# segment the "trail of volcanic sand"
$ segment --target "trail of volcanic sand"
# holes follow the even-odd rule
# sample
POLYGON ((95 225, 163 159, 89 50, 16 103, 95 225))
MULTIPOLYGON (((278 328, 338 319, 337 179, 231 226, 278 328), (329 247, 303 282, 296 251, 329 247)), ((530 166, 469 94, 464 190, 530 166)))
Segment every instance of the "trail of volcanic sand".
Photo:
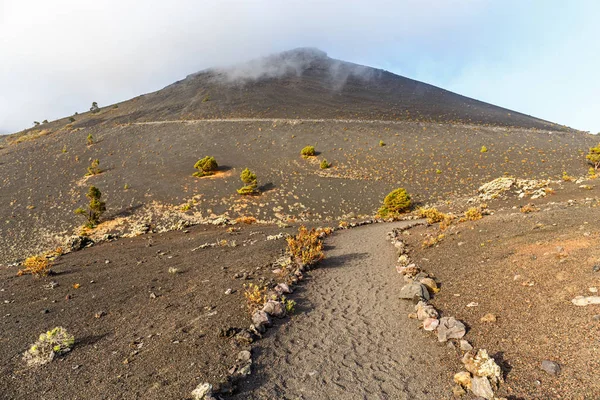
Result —
POLYGON ((407 314, 413 311, 413 305, 398 298, 397 294, 403 282, 394 269, 396 252, 386 239, 386 232, 407 222, 392 224, 377 224, 335 233, 327 242, 326 259, 319 264, 319 268, 311 272, 311 280, 297 290, 299 313, 289 322, 270 330, 255 350, 254 372, 241 386, 237 399, 425 399, 442 398, 451 393, 452 371, 452 358, 448 350, 422 332, 417 331, 417 322, 407 319, 407 314))

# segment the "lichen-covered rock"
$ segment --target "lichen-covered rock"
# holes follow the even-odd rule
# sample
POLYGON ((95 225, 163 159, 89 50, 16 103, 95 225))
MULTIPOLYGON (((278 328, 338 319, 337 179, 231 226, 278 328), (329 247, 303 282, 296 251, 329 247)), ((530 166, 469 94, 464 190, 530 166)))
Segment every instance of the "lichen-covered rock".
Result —
POLYGON ((207 400, 212 397, 212 392, 213 388, 211 384, 207 383, 202 383, 197 386, 191 393, 192 397, 193 400, 207 400))
POLYGON ((471 385, 471 374, 466 371, 462 371, 457 373, 454 375, 454 382, 463 387, 470 389, 471 385))
POLYGON ((409 265, 410 263, 410 259, 408 255, 407 254, 403 254, 398 257, 398 261, 399 267, 405 267, 409 265))
POLYGON ((433 294, 438 293, 440 289, 438 287, 437 283, 431 278, 426 277, 421 279, 420 280, 420 284, 421 283, 426 286, 426 287, 431 294, 433 294))
POLYGON ((501 369, 497 364, 494 359, 490 357, 485 349, 479 349, 475 355, 469 351, 463 356, 462 361, 466 369, 475 376, 490 378, 494 384, 502 379, 502 375, 501 369))
POLYGON ((449 339, 461 339, 466 333, 466 328, 464 324, 453 317, 442 317, 440 321, 438 328, 438 340, 443 343, 449 339))
POLYGON ((429 300, 430 296, 428 291, 426 287, 422 284, 418 282, 411 282, 401 288, 399 295, 400 299, 406 299, 411 300, 415 299, 420 300, 429 300))
POLYGON ((415 307, 416 312, 417 316, 417 319, 422 321, 428 318, 434 318, 438 319, 439 315, 437 311, 433 306, 428 304, 424 302, 419 302, 415 307))

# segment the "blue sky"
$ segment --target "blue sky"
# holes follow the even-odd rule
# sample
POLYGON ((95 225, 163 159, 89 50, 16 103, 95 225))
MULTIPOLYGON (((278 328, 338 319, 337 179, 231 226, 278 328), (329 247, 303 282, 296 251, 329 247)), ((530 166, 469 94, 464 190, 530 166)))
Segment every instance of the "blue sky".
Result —
POLYGON ((392 1, 374 0, 368 1, 186 0, 157 1, 109 0, 93 2, 74 0, 0 0, 0 132, 16 131, 30 126, 33 120, 53 119, 88 109, 92 101, 105 105, 159 89, 196 71, 213 66, 222 66, 297 47, 313 46, 326 51, 332 57, 381 68, 471 97, 594 133, 600 132, 600 29, 596 28, 600 13, 600 2, 583 0, 565 1, 402 0, 392 1))

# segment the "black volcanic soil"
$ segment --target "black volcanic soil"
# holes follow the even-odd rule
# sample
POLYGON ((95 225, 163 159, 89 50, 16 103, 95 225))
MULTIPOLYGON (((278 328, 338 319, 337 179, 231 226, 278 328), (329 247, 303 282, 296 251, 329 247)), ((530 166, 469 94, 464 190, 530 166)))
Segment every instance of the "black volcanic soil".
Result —
MULTIPOLYGON (((159 213, 152 204, 167 205, 176 214, 182 205, 193 199, 197 203, 186 213, 197 220, 223 214, 233 218, 243 215, 268 220, 304 219, 309 220, 343 219, 353 215, 373 215, 385 194, 398 187, 405 187, 420 201, 445 200, 453 195, 469 195, 481 184, 504 174, 526 177, 560 177, 564 170, 573 175, 586 173, 584 153, 596 140, 593 136, 575 132, 570 133, 455 125, 409 123, 261 121, 152 123, 113 127, 101 126, 73 131, 59 131, 0 150, 0 171, 2 182, 0 194, 0 246, 3 250, 0 261, 5 263, 56 246, 82 222, 72 211, 84 205, 87 186, 93 184, 102 191, 108 210, 105 219, 152 214, 154 220, 159 213), (257 174, 262 195, 242 199, 235 191, 242 185, 238 175, 247 166, 257 174), (214 155, 223 169, 216 177, 199 179, 192 177, 194 162, 206 155, 214 155), (99 158, 102 174, 84 179, 87 167, 94 158, 99 158), (318 156, 311 160, 303 160, 298 153, 308 144, 317 146, 318 156), (334 165, 331 169, 321 170, 318 163, 325 158, 334 165), (91 146, 85 145, 88 133, 92 134, 96 143, 91 146), (482 146, 487 146, 488 153, 480 153, 482 146)), ((184 216, 173 215, 174 224, 184 216)))
POLYGON ((600 355, 598 343, 600 305, 578 307, 570 302, 574 297, 595 295, 594 290, 600 290, 600 272, 594 272, 594 266, 600 266, 600 190, 597 179, 586 182, 592 190, 583 189, 573 182, 552 185, 557 193, 538 200, 519 199, 514 197, 487 202, 494 214, 477 221, 458 224, 446 232, 446 237, 433 248, 421 248, 426 234, 439 234, 438 226, 416 227, 406 239, 412 259, 442 282, 441 290, 432 303, 444 312, 465 322, 470 329, 466 337, 476 348, 484 348, 502 365, 506 380, 497 395, 515 399, 600 399, 600 385, 597 379, 600 355), (556 361, 561 367, 560 375, 552 376, 541 369, 542 360, 556 361), (528 213, 519 212, 525 204, 535 204, 539 211, 528 213), (497 317, 496 322, 481 322, 481 318, 489 312, 497 317))
POLYGON ((57 274, 41 279, 16 275, 17 267, 3 267, 0 273, 0 298, 2 309, 0 321, 0 391, 2 399, 31 399, 34 392, 35 398, 54 399, 140 399, 184 399, 200 383, 207 381, 217 383, 227 376, 227 370, 234 364, 237 353, 246 347, 219 335, 220 329, 247 328, 251 322, 243 295, 243 284, 267 282, 274 276, 268 267, 280 254, 285 245, 285 240, 266 240, 266 235, 282 232, 294 233, 295 229, 283 229, 250 225, 235 233, 227 233, 223 227, 191 227, 189 233, 175 232, 158 235, 151 234, 102 244, 61 257, 52 269, 57 274), (63 326, 77 338, 74 350, 63 357, 36 369, 27 368, 21 358, 24 351, 44 332, 56 326, 63 326), (192 250, 205 243, 213 243, 219 240, 228 240, 226 246, 192 250), (60 284, 54 289, 44 288, 51 280, 60 284), (249 274, 248 279, 235 279, 234 274, 249 274), (178 269, 178 273, 168 273, 171 267, 178 269), (94 317, 99 312, 106 313, 101 318, 94 317), (233 289, 233 294, 225 294, 226 289, 233 289), (237 247, 230 247, 235 240, 237 247), (82 285, 75 290, 74 284, 82 285))

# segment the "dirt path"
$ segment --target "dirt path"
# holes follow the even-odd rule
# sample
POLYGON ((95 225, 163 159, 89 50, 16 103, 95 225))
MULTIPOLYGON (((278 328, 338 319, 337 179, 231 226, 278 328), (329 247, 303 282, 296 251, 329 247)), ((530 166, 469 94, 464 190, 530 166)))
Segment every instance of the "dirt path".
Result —
MULTIPOLYGON (((425 124, 433 124, 437 125, 436 123, 405 121, 406 120, 397 121, 392 120, 342 119, 313 119, 301 118, 297 119, 283 118, 209 118, 211 119, 167 120, 147 121, 135 122, 129 123, 132 125, 151 125, 174 124, 191 124, 214 123, 219 123, 223 122, 230 123, 247 123, 270 122, 277 124, 281 124, 298 125, 304 123, 330 123, 353 124, 401 125, 406 126, 414 125, 419 126, 425 124)), ((448 122, 448 126, 480 129, 481 125, 459 123, 449 124, 448 122)), ((500 126, 488 126, 486 129, 497 132, 504 132, 509 131, 513 128, 500 126)), ((556 132, 560 132, 550 129, 544 129, 541 133, 556 132)), ((528 130, 525 127, 520 129, 528 130)))
POLYGON ((397 295, 402 283, 394 268, 395 252, 385 236, 395 225, 389 224, 376 224, 337 233, 327 240, 326 259, 311 274, 311 281, 299 288, 294 296, 301 306, 292 320, 270 330, 254 351, 255 362, 253 374, 242 385, 238 399, 446 399, 451 392, 452 371, 447 366, 452 362, 449 351, 434 340, 418 330, 416 321, 406 318, 413 305, 398 299, 397 295))

